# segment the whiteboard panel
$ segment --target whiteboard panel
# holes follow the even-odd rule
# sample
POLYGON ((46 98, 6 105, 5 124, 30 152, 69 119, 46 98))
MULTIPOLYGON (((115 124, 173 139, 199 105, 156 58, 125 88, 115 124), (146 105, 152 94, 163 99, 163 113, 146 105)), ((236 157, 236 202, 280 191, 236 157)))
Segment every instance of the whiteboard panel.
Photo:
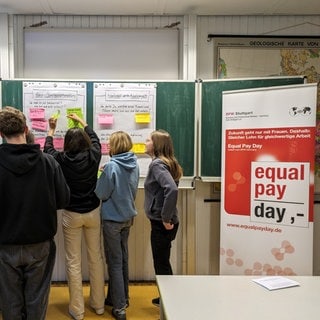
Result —
POLYGON ((40 29, 26 28, 24 32, 24 78, 31 78, 46 79, 50 78, 71 79, 153 79, 174 80, 179 78, 178 56, 179 52, 179 30, 175 29, 61 29, 54 28, 40 29))

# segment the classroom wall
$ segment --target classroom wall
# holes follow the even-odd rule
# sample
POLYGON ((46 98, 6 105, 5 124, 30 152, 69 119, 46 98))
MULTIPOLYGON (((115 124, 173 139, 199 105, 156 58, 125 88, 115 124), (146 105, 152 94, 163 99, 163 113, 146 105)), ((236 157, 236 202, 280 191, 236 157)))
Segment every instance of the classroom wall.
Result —
MULTIPOLYGON (((135 17, 117 16, 113 17, 107 16, 13 16, 0 14, 0 74, 2 78, 12 79, 20 74, 23 63, 23 28, 41 20, 47 20, 49 25, 56 27, 69 28, 159 28, 180 20, 180 50, 179 57, 180 79, 187 80, 199 78, 204 79, 213 79, 213 43, 207 41, 207 34, 268 35, 313 35, 318 36, 320 32, 320 16, 198 16, 143 16, 135 17)), ((180 274, 218 274, 219 264, 219 224, 220 220, 219 195, 216 191, 213 183, 207 183, 197 180, 194 189, 180 190, 178 207, 181 218, 181 225, 177 240, 173 245, 172 260, 175 273, 180 274)), ((143 211, 143 190, 140 189, 136 202, 139 214, 133 227, 130 238, 130 279, 135 280, 149 280, 154 278, 149 240, 150 227, 143 211)), ((320 205, 316 205, 315 210, 314 255, 314 275, 320 275, 320 256, 319 252, 320 228, 320 205)), ((58 245, 58 255, 54 275, 54 280, 65 280, 63 241, 60 228, 56 238, 58 245)), ((143 73, 137 75, 137 79, 143 79, 143 73)), ((87 278, 86 264, 84 265, 84 273, 87 278)))
POLYGON ((232 34, 237 35, 253 35, 262 36, 266 35, 270 36, 274 35, 289 36, 314 36, 319 37, 320 33, 320 16, 313 16, 199 16, 197 22, 197 77, 204 79, 212 79, 213 75, 213 41, 208 41, 208 34, 223 35, 228 35, 232 34))

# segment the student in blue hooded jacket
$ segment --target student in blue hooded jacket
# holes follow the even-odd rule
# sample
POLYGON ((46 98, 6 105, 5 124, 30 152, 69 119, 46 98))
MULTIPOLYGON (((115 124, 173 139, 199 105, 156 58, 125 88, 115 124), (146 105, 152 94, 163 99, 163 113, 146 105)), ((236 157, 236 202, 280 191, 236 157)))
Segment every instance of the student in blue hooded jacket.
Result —
POLYGON ((98 180, 95 192, 98 198, 102 200, 101 211, 103 226, 104 245, 106 260, 108 267, 109 279, 108 294, 104 304, 112 306, 112 315, 118 320, 126 319, 126 308, 129 304, 129 296, 128 287, 129 283, 128 258, 128 240, 130 229, 133 223, 133 219, 137 213, 135 206, 135 201, 139 179, 139 167, 137 163, 137 158, 131 150, 133 145, 130 136, 126 133, 122 131, 118 131, 111 134, 109 141, 109 150, 110 160, 104 167, 102 174, 98 180))

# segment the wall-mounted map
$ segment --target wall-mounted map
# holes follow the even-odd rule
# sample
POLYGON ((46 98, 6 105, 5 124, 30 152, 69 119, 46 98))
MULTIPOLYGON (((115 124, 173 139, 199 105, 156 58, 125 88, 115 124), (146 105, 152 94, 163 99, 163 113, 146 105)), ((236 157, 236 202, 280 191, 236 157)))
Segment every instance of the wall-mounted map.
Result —
POLYGON ((292 76, 301 75, 306 76, 309 82, 318 82, 320 78, 320 38, 281 38, 277 37, 259 38, 247 37, 249 38, 227 37, 214 37, 214 64, 216 77, 221 79, 226 78, 260 77, 273 76, 292 76))

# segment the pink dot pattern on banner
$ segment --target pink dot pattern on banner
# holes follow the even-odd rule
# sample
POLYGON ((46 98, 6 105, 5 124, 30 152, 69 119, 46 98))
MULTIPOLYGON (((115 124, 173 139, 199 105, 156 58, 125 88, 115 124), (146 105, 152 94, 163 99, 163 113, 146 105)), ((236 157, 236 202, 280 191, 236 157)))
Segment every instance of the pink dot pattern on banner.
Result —
POLYGON ((229 192, 235 192, 237 188, 238 185, 243 184, 246 182, 246 178, 240 173, 242 172, 236 171, 235 171, 232 176, 232 177, 235 181, 235 183, 232 183, 228 184, 227 188, 229 192))
MULTIPOLYGON (((285 267, 283 268, 278 265, 272 265, 268 263, 263 264, 260 260, 253 263, 252 268, 244 268, 244 275, 273 275, 292 276, 296 275, 293 269, 289 267, 285 267)), ((235 251, 230 248, 226 249, 224 248, 220 248, 220 256, 225 258, 225 263, 230 266, 243 267, 244 263, 242 259, 235 256, 235 251)), ((275 259, 279 261, 284 259, 286 254, 292 254, 295 250, 295 249, 288 240, 283 240, 280 248, 272 248, 271 252, 275 259)))
POLYGON ((243 262, 242 259, 236 258, 234 256, 234 250, 230 249, 225 250, 224 248, 220 248, 220 254, 221 256, 226 255, 226 260, 225 260, 228 265, 234 265, 234 264, 238 267, 239 267, 243 266, 243 262))
POLYGON ((285 254, 290 254, 294 253, 295 249, 294 248, 289 241, 285 240, 283 242, 282 240, 281 247, 279 248, 272 248, 271 252, 275 258, 275 259, 279 261, 284 260, 285 254))

